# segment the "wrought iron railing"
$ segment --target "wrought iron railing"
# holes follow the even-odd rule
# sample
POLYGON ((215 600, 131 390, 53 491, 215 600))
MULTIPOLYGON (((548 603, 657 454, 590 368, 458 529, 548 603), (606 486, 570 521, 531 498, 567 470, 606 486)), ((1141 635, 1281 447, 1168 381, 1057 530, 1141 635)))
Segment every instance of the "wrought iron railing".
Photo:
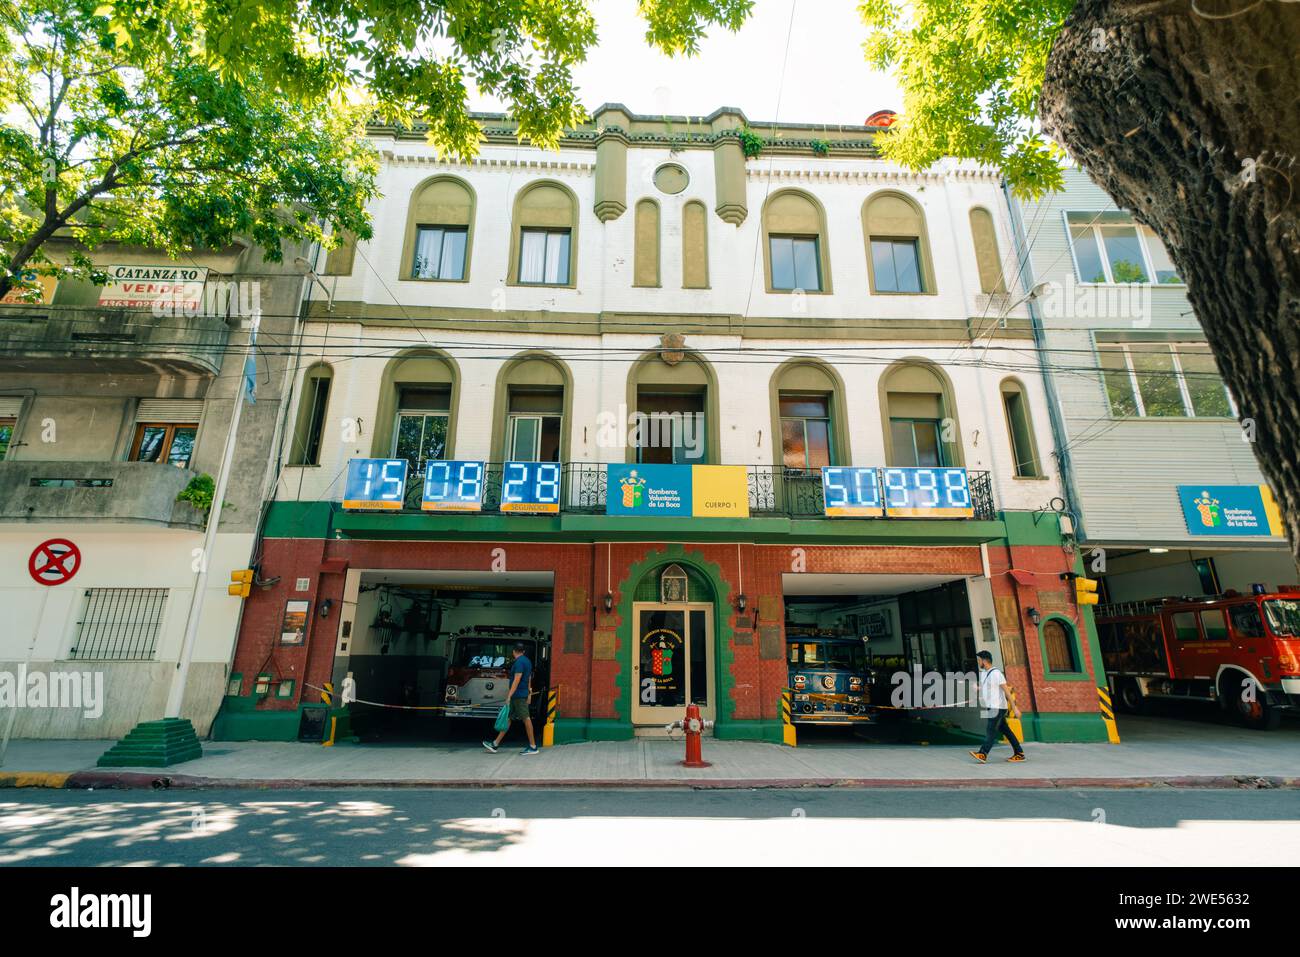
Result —
MULTIPOLYGON (((820 471, 816 469, 793 469, 779 465, 763 464, 741 466, 746 469, 750 515, 763 517, 818 518, 824 516, 824 495, 820 471)), ((568 462, 561 465, 560 511, 570 513, 604 514, 606 510, 607 482, 607 467, 605 463, 568 462)), ((996 517, 990 473, 986 471, 967 471, 972 508, 976 519, 991 519, 996 517)), ((485 463, 482 513, 499 513, 504 462, 485 463)), ((410 470, 407 477, 403 511, 421 511, 424 473, 410 470)))

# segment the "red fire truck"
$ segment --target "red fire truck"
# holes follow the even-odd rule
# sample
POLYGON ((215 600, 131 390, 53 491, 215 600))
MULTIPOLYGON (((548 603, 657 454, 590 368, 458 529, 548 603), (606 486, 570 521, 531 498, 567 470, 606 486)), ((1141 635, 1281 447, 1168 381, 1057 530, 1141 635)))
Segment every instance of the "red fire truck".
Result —
POLYGON ((1251 595, 1232 592, 1202 599, 1179 597, 1098 605, 1095 615, 1112 699, 1125 711, 1140 712, 1148 698, 1214 701, 1247 726, 1260 729, 1276 729, 1285 710, 1300 709, 1300 587, 1284 586, 1274 594, 1257 585, 1251 595))

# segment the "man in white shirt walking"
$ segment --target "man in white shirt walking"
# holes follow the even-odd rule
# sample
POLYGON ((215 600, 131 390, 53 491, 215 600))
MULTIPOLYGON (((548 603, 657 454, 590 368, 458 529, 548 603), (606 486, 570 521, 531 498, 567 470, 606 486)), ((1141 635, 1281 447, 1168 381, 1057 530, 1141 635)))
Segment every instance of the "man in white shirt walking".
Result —
POLYGON ((1007 761, 1020 762, 1025 760, 1025 755, 1019 741, 1007 722, 1009 703, 1006 692, 1007 683, 1003 672, 993 666, 992 655, 987 651, 980 651, 977 656, 979 671, 978 700, 987 721, 985 737, 980 749, 969 753, 980 763, 986 763, 989 752, 1004 734, 1013 749, 1013 754, 1007 761))

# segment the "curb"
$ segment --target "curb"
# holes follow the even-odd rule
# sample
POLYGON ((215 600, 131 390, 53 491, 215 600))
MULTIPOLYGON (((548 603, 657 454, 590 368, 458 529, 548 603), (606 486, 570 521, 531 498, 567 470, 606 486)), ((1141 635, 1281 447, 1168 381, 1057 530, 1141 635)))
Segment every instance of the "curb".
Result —
POLYGON ((95 770, 66 773, 36 772, 0 773, 0 789, 27 787, 72 790, 246 790, 435 789, 493 790, 511 788, 612 790, 647 789, 746 790, 847 788, 852 789, 943 789, 966 790, 1029 789, 1144 789, 1165 788, 1253 790, 1300 789, 1300 778, 1268 776, 1203 776, 1122 778, 914 779, 832 778, 722 779, 696 778, 668 779, 309 779, 258 779, 220 778, 146 771, 95 770))

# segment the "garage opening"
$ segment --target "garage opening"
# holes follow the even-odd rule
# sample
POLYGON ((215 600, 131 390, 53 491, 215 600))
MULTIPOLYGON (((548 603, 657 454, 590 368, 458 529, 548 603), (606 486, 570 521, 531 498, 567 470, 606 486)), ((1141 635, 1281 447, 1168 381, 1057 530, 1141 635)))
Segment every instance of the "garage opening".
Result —
MULTIPOLYGON (((967 583, 963 577, 868 574, 785 574, 783 581, 787 664, 793 697, 792 717, 801 728, 800 744, 851 737, 898 741, 916 736, 906 722, 916 716, 912 698, 904 697, 899 708, 899 674, 911 682, 918 666, 922 673, 965 674, 975 672, 977 647, 967 583), (839 731, 802 736, 802 727, 839 731)), ((940 705, 955 708, 963 706, 962 689, 954 683, 940 705)))
POLYGON ((361 572, 348 642, 341 643, 334 670, 336 688, 350 671, 356 684, 357 701, 351 708, 353 733, 363 741, 412 742, 473 740, 485 736, 508 693, 512 646, 522 642, 533 665, 530 704, 536 728, 544 714, 549 675, 553 613, 553 574, 548 572, 496 573, 424 570, 361 572))

